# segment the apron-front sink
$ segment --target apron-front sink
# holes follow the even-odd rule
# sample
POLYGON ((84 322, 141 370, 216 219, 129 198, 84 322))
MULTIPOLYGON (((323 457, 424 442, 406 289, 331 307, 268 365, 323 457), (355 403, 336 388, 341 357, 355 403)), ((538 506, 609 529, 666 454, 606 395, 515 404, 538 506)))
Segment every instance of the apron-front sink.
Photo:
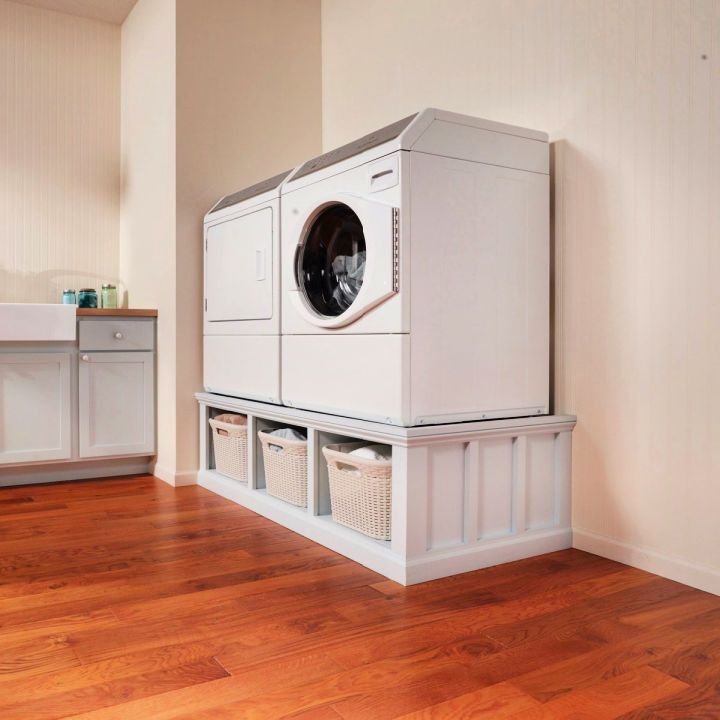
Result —
POLYGON ((17 303, 0 303, 0 342, 31 341, 35 342, 56 341, 76 341, 76 305, 17 303))

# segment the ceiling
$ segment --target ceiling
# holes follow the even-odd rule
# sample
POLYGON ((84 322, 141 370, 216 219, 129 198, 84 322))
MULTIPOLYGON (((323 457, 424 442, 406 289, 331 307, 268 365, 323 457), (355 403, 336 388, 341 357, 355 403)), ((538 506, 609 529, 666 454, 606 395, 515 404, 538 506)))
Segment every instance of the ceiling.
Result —
POLYGON ((125 19, 138 0, 14 0, 19 3, 66 13, 73 15, 100 20, 115 24, 121 24, 125 19))

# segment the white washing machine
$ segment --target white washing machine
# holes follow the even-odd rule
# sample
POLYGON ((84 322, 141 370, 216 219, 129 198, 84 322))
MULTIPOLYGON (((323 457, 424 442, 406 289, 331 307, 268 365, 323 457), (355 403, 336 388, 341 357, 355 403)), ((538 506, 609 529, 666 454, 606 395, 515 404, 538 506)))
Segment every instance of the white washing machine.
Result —
POLYGON ((518 417, 549 412, 549 204, 548 137, 544 133, 429 108, 300 166, 281 187, 282 339, 282 396, 283 404, 407 426, 488 418, 518 417))
POLYGON ((280 187, 290 170, 221 199, 204 218, 205 262, 204 347, 204 386, 207 391, 280 404, 280 187))

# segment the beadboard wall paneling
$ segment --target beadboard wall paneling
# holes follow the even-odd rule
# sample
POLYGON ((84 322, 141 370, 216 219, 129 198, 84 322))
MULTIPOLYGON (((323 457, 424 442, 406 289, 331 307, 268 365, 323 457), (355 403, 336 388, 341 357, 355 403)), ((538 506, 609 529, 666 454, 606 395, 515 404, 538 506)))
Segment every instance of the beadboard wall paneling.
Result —
POLYGON ((720 331, 720 131, 720 2, 714 0, 342 0, 322 0, 324 147, 332 148, 428 105, 549 131, 552 142, 556 289, 555 411, 577 413, 578 424, 573 437, 574 528, 688 564, 720 572, 720 411, 720 331))
POLYGON ((0 0, 0 302, 59 302, 63 288, 96 287, 117 279, 120 178, 119 128, 120 112, 120 31, 117 26, 0 0))

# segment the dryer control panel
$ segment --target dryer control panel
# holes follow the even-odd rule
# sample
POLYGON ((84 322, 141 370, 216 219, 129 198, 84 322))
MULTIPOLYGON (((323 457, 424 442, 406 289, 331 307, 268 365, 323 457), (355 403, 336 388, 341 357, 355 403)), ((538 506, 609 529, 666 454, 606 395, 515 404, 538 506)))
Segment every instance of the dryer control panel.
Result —
POLYGON ((284 172, 244 189, 224 197, 212 208, 208 214, 216 212, 272 190, 276 189, 291 172, 290 170, 284 172))

